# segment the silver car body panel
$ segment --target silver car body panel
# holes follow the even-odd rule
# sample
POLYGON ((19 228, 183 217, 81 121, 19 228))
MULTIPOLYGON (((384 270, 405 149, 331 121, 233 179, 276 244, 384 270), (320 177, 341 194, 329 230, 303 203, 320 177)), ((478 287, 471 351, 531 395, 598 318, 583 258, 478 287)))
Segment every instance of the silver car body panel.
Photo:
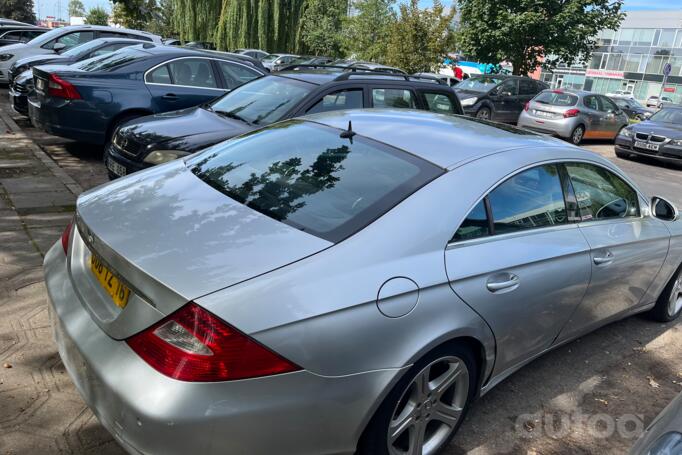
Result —
MULTIPOLYGON (((654 419, 644 433, 638 439, 630 451, 629 455, 663 455, 664 452, 651 453, 651 451, 659 440, 660 438, 669 433, 682 433, 682 392, 654 419)), ((674 449, 671 453, 678 453, 674 449)))
MULTIPOLYGON (((103 423, 129 451, 176 453, 353 453, 362 430, 385 395, 415 361, 440 343, 457 338, 473 347, 481 367, 481 394, 524 364, 565 341, 558 339, 564 324, 583 303, 582 295, 590 295, 593 247, 582 226, 572 225, 540 229, 463 244, 448 244, 458 226, 481 198, 512 174, 539 164, 570 161, 588 162, 603 166, 630 182, 613 164, 597 155, 550 138, 512 133, 472 120, 406 111, 352 111, 312 116, 314 121, 345 129, 352 120, 354 131, 408 151, 450 169, 357 233, 334 245, 253 212, 204 184, 178 161, 146 170, 84 194, 78 201, 79 220, 72 233, 68 261, 58 242, 45 258, 45 275, 61 357, 83 396, 103 423), (153 370, 121 340, 173 311, 190 299, 304 369, 295 373, 238 381, 196 384, 173 380, 153 370), (128 307, 118 314, 93 284, 87 269, 87 250, 93 248, 134 290, 128 307), (522 282, 514 292, 488 296, 485 277, 502 273, 518 273, 522 282), (391 318, 379 309, 398 301, 403 312, 391 318), (397 277, 416 286, 382 286, 397 277), (541 306, 543 292, 550 302, 541 306)), ((679 265, 682 254, 682 222, 656 222, 642 234, 653 247, 650 253, 624 253, 641 267, 657 265, 658 275, 638 284, 639 302, 604 320, 583 320, 591 328, 645 309, 679 265), (661 251, 673 232, 671 255, 661 251)), ((652 221, 647 200, 642 196, 643 215, 652 221)), ((608 239, 609 226, 605 231, 594 238, 608 239)))

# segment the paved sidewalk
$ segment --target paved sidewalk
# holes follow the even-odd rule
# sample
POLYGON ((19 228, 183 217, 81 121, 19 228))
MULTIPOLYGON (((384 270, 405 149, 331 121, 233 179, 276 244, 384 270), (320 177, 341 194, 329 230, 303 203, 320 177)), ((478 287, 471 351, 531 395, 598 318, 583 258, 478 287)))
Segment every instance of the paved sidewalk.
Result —
POLYGON ((43 256, 60 235, 72 216, 76 198, 83 188, 27 137, 4 111, 0 110, 0 454, 29 454, 76 453, 118 454, 123 452, 100 425, 79 396, 59 360, 49 326, 42 269, 43 256))

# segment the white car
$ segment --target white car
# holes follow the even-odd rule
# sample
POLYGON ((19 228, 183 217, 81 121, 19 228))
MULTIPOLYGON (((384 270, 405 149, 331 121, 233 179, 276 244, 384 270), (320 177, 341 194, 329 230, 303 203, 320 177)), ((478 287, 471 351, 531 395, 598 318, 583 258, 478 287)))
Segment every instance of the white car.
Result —
POLYGON ((80 44, 99 38, 108 38, 113 37, 139 39, 162 45, 161 37, 148 32, 103 26, 85 25, 79 25, 54 29, 39 36, 26 43, 21 43, 0 47, 0 83, 5 84, 9 83, 9 69, 16 60, 29 56, 40 55, 58 54, 80 44))
POLYGON ((613 92, 611 92, 606 94, 607 97, 633 97, 633 92, 628 90, 617 90, 613 92))

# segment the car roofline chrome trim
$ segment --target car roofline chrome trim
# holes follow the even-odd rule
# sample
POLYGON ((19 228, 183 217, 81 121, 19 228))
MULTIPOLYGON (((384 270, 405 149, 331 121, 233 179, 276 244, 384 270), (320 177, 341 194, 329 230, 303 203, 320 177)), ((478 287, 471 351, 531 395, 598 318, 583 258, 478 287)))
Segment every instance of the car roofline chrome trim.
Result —
POLYGON ((221 62, 227 62, 236 64, 255 71, 255 72, 260 73, 262 77, 267 74, 254 67, 250 66, 243 63, 232 60, 224 59, 202 55, 193 55, 191 56, 183 56, 174 58, 160 63, 145 71, 143 75, 143 82, 147 85, 168 86, 175 87, 194 88, 214 90, 225 92, 231 91, 233 89, 225 88, 202 87, 173 84, 166 84, 162 83, 148 82, 146 78, 149 73, 164 65, 180 60, 187 59, 194 59, 198 58, 203 59, 221 62))

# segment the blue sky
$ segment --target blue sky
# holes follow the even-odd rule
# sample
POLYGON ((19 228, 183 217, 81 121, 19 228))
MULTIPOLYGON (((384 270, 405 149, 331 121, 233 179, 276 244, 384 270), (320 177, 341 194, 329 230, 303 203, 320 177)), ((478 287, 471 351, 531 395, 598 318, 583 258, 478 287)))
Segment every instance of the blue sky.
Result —
MULTIPOLYGON (((625 9, 633 11, 638 10, 665 9, 681 9, 680 0, 625 0, 625 9)), ((49 16, 58 16, 58 5, 61 5, 61 16, 67 16, 67 10, 68 0, 34 0, 36 13, 41 17, 49 16)), ((108 0, 81 0, 87 9, 97 6, 101 6, 110 11, 110 4, 108 0)), ((425 6, 432 4, 432 0, 421 0, 421 3, 425 6)), ((441 0, 447 5, 448 0, 441 0)))

